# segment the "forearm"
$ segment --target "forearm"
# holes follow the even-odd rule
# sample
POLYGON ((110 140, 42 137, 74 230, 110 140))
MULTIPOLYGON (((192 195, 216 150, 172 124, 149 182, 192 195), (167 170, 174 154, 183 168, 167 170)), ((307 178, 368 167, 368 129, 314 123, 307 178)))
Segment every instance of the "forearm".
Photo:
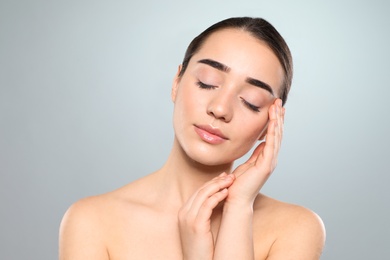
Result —
POLYGON ((251 204, 243 205, 233 205, 226 203, 224 207, 221 223, 217 238, 214 256, 215 260, 243 259, 248 260, 254 259, 253 232, 252 221, 253 223, 253 207, 251 204))
POLYGON ((178 221, 183 257, 184 260, 195 259, 210 260, 213 258, 214 250, 214 245, 213 234, 211 228, 211 218, 214 208, 218 206, 219 203, 225 199, 228 193, 227 189, 233 181, 233 179, 225 173, 222 174, 206 183, 195 192, 183 206, 179 211, 178 217, 178 221))

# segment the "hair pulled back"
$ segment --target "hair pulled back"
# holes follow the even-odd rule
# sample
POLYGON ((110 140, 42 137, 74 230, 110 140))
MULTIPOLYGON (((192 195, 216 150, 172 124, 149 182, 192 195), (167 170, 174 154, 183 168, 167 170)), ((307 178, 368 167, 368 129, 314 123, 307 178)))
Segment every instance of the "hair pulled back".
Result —
POLYGON ((277 57, 284 70, 284 77, 283 84, 280 89, 279 97, 281 98, 283 105, 286 103, 288 94, 290 90, 292 81, 293 71, 293 66, 291 53, 287 44, 283 38, 275 28, 268 22, 262 18, 240 17, 235 17, 233 18, 229 18, 216 23, 208 28, 192 40, 187 49, 182 64, 182 68, 178 76, 182 76, 186 70, 189 62, 193 56, 193 55, 197 53, 207 38, 213 33, 220 30, 230 28, 243 30, 249 33, 254 37, 266 43, 271 49, 277 57))

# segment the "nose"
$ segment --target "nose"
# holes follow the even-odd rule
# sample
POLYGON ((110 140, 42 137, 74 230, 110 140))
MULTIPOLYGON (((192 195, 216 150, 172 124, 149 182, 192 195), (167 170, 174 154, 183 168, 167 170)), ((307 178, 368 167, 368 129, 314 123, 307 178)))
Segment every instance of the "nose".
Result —
POLYGON ((207 114, 212 116, 216 119, 222 120, 222 121, 226 122, 230 122, 233 116, 233 101, 231 95, 228 93, 217 93, 214 97, 210 102, 207 109, 207 114))

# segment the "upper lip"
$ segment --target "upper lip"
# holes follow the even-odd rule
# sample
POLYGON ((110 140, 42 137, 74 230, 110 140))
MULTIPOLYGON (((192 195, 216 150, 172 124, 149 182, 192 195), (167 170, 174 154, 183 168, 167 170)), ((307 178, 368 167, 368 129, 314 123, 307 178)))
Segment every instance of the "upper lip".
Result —
POLYGON ((217 128, 215 128, 209 125, 194 125, 197 127, 212 134, 220 137, 227 140, 228 138, 217 128))

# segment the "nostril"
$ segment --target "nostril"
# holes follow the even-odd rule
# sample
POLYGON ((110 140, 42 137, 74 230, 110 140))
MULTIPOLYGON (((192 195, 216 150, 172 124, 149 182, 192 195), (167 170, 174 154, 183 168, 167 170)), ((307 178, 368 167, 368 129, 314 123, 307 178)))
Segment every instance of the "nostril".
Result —
POLYGON ((226 121, 226 117, 223 115, 219 115, 211 111, 209 113, 207 113, 216 119, 223 120, 221 121, 226 121))
POLYGON ((232 112, 229 107, 225 104, 210 104, 210 105, 207 109, 207 114, 215 118, 226 122, 230 120, 232 112))

